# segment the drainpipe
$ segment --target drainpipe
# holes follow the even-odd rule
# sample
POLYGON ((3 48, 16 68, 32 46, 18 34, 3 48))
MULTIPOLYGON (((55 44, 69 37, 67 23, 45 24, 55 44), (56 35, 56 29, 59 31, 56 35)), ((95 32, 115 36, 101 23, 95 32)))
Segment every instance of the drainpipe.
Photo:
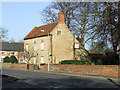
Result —
POLYGON ((49 31, 48 33, 48 72, 49 70, 49 31))
POLYGON ((73 33, 73 57, 75 61, 75 35, 73 33))
POLYGON ((52 42, 52 33, 51 35, 51 62, 53 65, 53 53, 52 42))

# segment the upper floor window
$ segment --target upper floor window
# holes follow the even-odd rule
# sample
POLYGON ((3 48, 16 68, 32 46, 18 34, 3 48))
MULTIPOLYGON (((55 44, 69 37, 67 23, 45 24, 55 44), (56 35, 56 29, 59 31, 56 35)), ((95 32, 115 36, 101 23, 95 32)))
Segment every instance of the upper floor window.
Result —
POLYGON ((11 51, 11 55, 14 55, 16 53, 12 52, 11 51))
POLYGON ((20 55, 24 55, 23 51, 22 53, 21 51, 20 55))
POLYGON ((44 30, 41 30, 41 32, 44 32, 44 30))
POLYGON ((17 55, 17 52, 14 52, 15 55, 17 55))
POLYGON ((42 39, 41 44, 41 50, 44 50, 44 41, 42 39))
POLYGON ((34 41, 34 50, 37 50, 36 41, 34 41))
POLYGON ((1 52, 1 54, 7 54, 7 52, 1 52))
POLYGON ((26 44, 26 51, 28 51, 28 44, 26 44))
POLYGON ((79 44, 75 44, 75 48, 79 48, 79 44))
POLYGON ((61 35, 61 30, 57 30, 57 35, 61 35))

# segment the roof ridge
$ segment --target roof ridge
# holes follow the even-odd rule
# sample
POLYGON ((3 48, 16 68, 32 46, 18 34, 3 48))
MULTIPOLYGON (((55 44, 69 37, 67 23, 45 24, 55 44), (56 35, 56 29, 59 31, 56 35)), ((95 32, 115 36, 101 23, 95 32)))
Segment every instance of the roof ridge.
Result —
POLYGON ((58 23, 58 21, 50 23, 48 23, 48 24, 37 27, 34 28, 39 28, 40 27, 49 25, 54 23, 58 23))
POLYGON ((6 43, 11 43, 9 42, 14 43, 25 43, 23 42, 17 42, 5 41, 0 41, 6 43))

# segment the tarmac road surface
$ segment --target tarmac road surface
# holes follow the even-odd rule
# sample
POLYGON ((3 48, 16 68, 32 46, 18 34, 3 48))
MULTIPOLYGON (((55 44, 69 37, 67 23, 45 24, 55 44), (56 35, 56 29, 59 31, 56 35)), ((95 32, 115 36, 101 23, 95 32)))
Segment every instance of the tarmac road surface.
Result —
POLYGON ((4 88, 120 88, 120 85, 118 83, 118 78, 99 77, 97 76, 89 76, 79 75, 59 73, 50 72, 34 71, 21 70, 9 69, 2 69, 2 74, 12 76, 12 77, 16 77, 21 80, 18 80, 14 82, 7 84, 1 87, 4 88))

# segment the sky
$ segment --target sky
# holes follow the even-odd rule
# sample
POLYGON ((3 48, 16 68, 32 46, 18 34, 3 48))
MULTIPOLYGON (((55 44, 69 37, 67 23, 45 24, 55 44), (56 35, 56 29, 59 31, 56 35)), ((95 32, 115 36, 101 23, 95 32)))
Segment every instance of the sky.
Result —
POLYGON ((23 40, 23 39, 35 26, 39 26, 44 25, 44 24, 41 19, 41 11, 45 8, 51 4, 51 2, 2 2, 2 24, 1 26, 6 29, 8 30, 8 37, 7 41, 11 40, 12 39, 17 42, 23 40))

